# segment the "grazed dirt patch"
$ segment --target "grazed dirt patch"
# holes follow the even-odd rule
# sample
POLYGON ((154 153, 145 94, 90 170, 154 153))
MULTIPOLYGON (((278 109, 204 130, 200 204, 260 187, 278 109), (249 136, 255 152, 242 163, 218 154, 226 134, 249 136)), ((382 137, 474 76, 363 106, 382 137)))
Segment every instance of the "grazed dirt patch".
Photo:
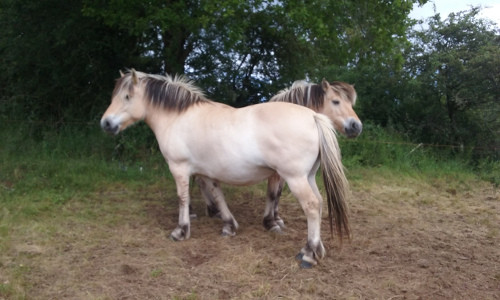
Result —
POLYGON ((353 181, 350 218, 353 235, 352 240, 340 249, 337 241, 330 238, 326 214, 323 219, 322 235, 328 255, 313 270, 301 270, 293 258, 306 241, 306 221, 297 201, 285 190, 280 209, 288 227, 284 236, 267 233, 261 224, 264 205, 265 187, 239 188, 225 187, 229 206, 240 225, 237 235, 231 238, 221 237, 222 220, 207 218, 198 191, 194 187, 193 204, 199 217, 192 221, 191 239, 175 243, 167 237, 176 224, 178 214, 175 193, 159 185, 147 187, 140 191, 104 191, 86 203, 69 203, 52 224, 32 224, 41 228, 31 235, 13 239, 8 252, 1 254, 0 281, 14 284, 17 290, 3 296, 22 294, 31 299, 245 299, 253 298, 323 299, 500 299, 500 195, 496 188, 484 182, 463 183, 441 179, 435 181, 406 178, 395 180, 362 173, 363 181, 353 181))

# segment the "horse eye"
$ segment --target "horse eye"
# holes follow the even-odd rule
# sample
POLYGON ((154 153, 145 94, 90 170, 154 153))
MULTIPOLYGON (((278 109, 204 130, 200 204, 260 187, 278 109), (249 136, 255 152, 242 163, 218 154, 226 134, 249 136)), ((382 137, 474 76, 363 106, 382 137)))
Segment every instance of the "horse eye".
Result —
POLYGON ((130 98, 128 94, 125 96, 125 98, 127 101, 131 99, 130 98))
POLYGON ((335 105, 339 105, 340 103, 340 101, 338 100, 332 100, 332 103, 335 105))

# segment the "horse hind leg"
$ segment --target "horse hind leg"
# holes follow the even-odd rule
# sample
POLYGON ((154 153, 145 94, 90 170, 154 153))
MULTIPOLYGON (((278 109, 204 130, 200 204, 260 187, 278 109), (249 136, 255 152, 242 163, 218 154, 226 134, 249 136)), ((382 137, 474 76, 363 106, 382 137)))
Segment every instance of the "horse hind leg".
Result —
POLYGON ((223 195, 222 191, 218 182, 207 177, 203 176, 197 176, 196 180, 199 185, 205 200, 207 204, 207 212, 209 216, 217 216, 221 218, 224 223, 222 231, 222 236, 234 236, 238 228, 238 224, 229 209, 223 195))
POLYGON ((200 176, 195 176, 194 180, 198 185, 200 189, 201 195, 205 202, 206 206, 206 214, 210 217, 214 217, 221 218, 221 213, 218 206, 217 206, 215 198, 210 189, 209 186, 214 184, 207 178, 203 178, 200 176))
POLYGON ((263 224, 266 229, 272 232, 283 233, 282 230, 286 228, 284 222, 280 217, 278 212, 279 204, 279 200, 285 181, 276 173, 268 178, 268 183, 266 207, 263 220, 263 224))
POLYGON ((309 180, 305 178, 298 179, 287 180, 288 186, 301 205, 306 216, 307 220, 308 236, 306 245, 304 246, 296 257, 301 261, 300 268, 310 268, 318 263, 319 260, 323 258, 326 252, 320 237, 321 211, 321 202, 313 188, 310 184, 309 180))

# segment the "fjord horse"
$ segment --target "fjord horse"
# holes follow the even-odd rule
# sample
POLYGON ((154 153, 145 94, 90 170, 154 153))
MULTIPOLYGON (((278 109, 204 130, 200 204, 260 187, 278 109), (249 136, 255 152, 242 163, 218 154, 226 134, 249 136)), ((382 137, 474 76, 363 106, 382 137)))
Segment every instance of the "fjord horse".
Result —
MULTIPOLYGON (((173 240, 182 240, 190 238, 189 195, 189 178, 194 175, 236 185, 247 185, 256 183, 277 174, 286 181, 292 193, 298 200, 307 218, 307 242, 297 256, 301 261, 301 267, 310 268, 325 256, 325 249, 321 240, 320 231, 323 200, 316 184, 315 175, 321 165, 327 197, 330 227, 333 232, 333 223, 339 239, 350 235, 346 201, 348 187, 333 126, 328 118, 302 106, 279 102, 270 102, 236 109, 226 105, 208 100, 198 88, 182 77, 150 75, 132 70, 117 80, 112 96, 112 101, 101 120, 101 128, 110 133, 117 134, 136 122, 144 120, 155 134, 161 151, 175 180, 179 202, 179 223, 170 235, 173 240)), ((224 222, 233 222, 235 218, 220 211, 224 222)), ((215 198, 217 205, 227 210, 226 203, 215 198)))
MULTIPOLYGON (((362 132, 362 123, 352 107, 356 104, 357 94, 353 85, 344 82, 336 81, 328 83, 324 78, 321 84, 308 83, 305 81, 298 81, 294 82, 291 88, 282 90, 276 95, 270 99, 270 102, 287 102, 307 107, 319 113, 327 116, 332 122, 337 131, 349 138, 357 137, 362 132)), ((281 233, 285 227, 284 222, 278 212, 279 200, 285 181, 277 174, 273 174, 268 180, 268 185, 266 207, 263 220, 263 224, 266 229, 275 232, 281 233)), ((217 183, 208 178, 199 176, 194 178, 200 188, 201 194, 207 205, 207 212, 209 216, 220 216, 221 210, 217 207, 216 203, 221 201, 225 201, 222 193, 217 183), (220 199, 216 202, 214 199, 216 198, 220 199)), ((222 234, 233 236, 237 228, 237 224, 235 220, 236 227, 228 224, 223 227, 222 234)), ((230 214, 230 212, 225 212, 225 214, 230 214)))

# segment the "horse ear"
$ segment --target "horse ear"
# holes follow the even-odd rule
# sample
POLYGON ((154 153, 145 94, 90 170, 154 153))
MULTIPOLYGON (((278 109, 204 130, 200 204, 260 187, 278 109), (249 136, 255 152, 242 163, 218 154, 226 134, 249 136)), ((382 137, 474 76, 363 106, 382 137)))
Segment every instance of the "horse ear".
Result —
POLYGON ((138 82, 138 79, 135 69, 132 68, 131 71, 132 77, 132 81, 135 86, 138 82))
POLYGON ((124 77, 126 75, 120 70, 119 69, 120 77, 124 77))
POLYGON ((330 85, 328 81, 324 78, 322 80, 322 88, 324 92, 326 92, 330 89, 330 85))

